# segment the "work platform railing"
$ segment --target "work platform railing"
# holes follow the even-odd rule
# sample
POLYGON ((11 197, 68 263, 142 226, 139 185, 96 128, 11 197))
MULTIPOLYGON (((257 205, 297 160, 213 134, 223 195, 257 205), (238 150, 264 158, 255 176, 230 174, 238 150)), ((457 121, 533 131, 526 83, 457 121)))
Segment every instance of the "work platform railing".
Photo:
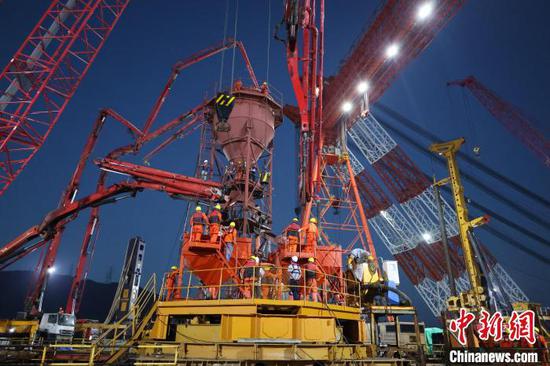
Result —
POLYGON ((214 301, 252 299, 275 300, 301 302, 309 301, 337 305, 355 307, 361 307, 361 284, 354 279, 347 279, 343 275, 327 274, 319 270, 315 271, 300 268, 300 277, 293 279, 288 267, 280 267, 272 265, 225 267, 209 269, 185 269, 181 275, 182 280, 179 286, 169 279, 170 273, 165 274, 159 295, 160 301, 183 301, 206 300, 214 301))

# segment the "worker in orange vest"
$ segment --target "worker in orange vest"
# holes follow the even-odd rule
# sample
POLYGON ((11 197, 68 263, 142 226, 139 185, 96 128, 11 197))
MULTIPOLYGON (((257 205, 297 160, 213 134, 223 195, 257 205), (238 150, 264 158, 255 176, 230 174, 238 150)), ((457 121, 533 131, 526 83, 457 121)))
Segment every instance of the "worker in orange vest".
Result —
POLYGON ((208 218, 202 211, 201 206, 197 205, 195 209, 195 213, 192 216, 190 221, 191 221, 192 234, 191 239, 193 241, 200 241, 205 227, 208 223, 208 218))
POLYGON ((306 299, 309 300, 310 294, 313 302, 319 302, 318 290, 317 279, 317 266, 313 257, 310 257, 307 264, 304 267, 305 271, 306 291, 306 299))
POLYGON ((292 223, 287 226, 284 231, 284 233, 287 239, 288 247, 287 245, 287 250, 292 253, 293 253, 297 252, 297 248, 299 243, 299 235, 300 227, 298 223, 298 218, 293 218, 292 223))
POLYGON ((301 229, 305 232, 305 246, 303 251, 310 253, 314 252, 317 246, 319 235, 317 224, 317 219, 313 217, 309 219, 309 224, 301 229))
POLYGON ((171 271, 167 274, 165 283, 166 291, 166 296, 165 300, 168 301, 172 300, 175 298, 176 290, 175 286, 176 284, 178 272, 178 268, 176 266, 172 266, 171 271))
POLYGON ((209 214, 208 218, 209 222, 209 226, 210 242, 213 243, 217 243, 219 238, 220 226, 222 218, 222 216, 221 211, 220 213, 221 208, 220 204, 216 204, 213 211, 209 214))
POLYGON ((235 228, 236 225, 235 222, 231 222, 228 228, 225 229, 223 240, 224 242, 224 248, 226 259, 229 262, 231 258, 233 251, 235 243, 236 245, 237 237, 237 231, 235 228))
POLYGON ((277 276, 276 269, 272 264, 268 263, 268 264, 263 265, 263 269, 264 273, 261 279, 261 290, 263 299, 274 299, 276 295, 277 276))

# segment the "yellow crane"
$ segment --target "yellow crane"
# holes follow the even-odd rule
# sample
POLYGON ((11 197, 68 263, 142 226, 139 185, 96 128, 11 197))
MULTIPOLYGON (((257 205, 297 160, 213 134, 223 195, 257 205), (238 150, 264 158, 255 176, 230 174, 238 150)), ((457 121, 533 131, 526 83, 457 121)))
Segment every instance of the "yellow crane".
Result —
POLYGON ((451 311, 456 311, 461 307, 479 311, 481 307, 485 307, 486 303, 486 297, 484 288, 481 284, 480 271, 475 259, 475 254, 471 240, 470 234, 470 230, 478 226, 485 224, 488 220, 486 216, 480 217, 470 220, 468 216, 468 210, 464 194, 464 189, 460 178, 460 174, 456 158, 456 154, 465 141, 462 137, 451 141, 433 144, 430 146, 430 150, 446 158, 450 176, 435 183, 440 186, 450 182, 456 211, 460 237, 466 268, 471 286, 469 291, 461 293, 457 296, 451 296, 448 300, 448 309, 451 311))

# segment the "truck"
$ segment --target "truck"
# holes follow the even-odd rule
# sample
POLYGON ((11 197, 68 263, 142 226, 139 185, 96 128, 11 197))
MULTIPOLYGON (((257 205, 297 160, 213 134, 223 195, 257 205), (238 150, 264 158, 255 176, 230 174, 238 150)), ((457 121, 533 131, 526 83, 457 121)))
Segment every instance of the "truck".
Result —
POLYGON ((74 314, 67 314, 59 312, 60 313, 44 313, 41 318, 38 329, 38 336, 45 341, 71 341, 74 336, 76 319, 74 314))

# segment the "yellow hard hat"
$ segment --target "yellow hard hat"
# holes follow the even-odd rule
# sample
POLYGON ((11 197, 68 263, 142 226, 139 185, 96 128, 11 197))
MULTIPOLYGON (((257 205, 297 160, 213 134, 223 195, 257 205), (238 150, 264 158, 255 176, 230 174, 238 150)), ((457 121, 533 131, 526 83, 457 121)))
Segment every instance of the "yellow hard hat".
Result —
POLYGON ((294 222, 298 222, 299 221, 298 218, 295 217, 291 220, 294 222))
POLYGON ((231 227, 235 227, 236 226, 235 222, 232 222, 228 225, 231 227))
POLYGON ((221 205, 220 204, 216 204, 215 207, 215 209, 220 210, 221 210, 221 205))
POLYGON ((317 219, 315 217, 311 217, 309 221, 312 223, 317 223, 317 219))
POLYGON ((540 333, 540 329, 539 328, 535 326, 534 329, 534 330, 536 333, 540 333))
POLYGON ((311 258, 308 258, 308 262, 309 262, 313 263, 315 260, 313 257, 309 257, 311 258))
POLYGON ((172 266, 171 269, 172 270, 176 270, 179 269, 175 266, 172 266))
POLYGON ((367 260, 374 260, 374 257, 372 255, 368 255, 367 260))
POLYGON ((195 211, 200 212, 198 211, 202 211, 202 210, 201 206, 196 206, 195 211))
POLYGON ((257 257, 253 255, 252 256, 251 254, 250 259, 256 260, 257 257))

